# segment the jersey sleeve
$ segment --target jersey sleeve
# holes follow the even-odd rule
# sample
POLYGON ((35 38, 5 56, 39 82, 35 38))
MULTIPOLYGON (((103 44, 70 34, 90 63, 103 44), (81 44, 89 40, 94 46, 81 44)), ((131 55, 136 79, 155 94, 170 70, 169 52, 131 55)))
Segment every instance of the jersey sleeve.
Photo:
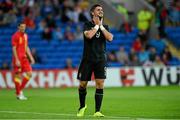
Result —
POLYGON ((86 22, 84 25, 83 31, 91 30, 91 26, 86 22))
POLYGON ((11 44, 12 42, 12 46, 17 46, 18 44, 18 40, 16 35, 13 35, 12 37, 11 44))

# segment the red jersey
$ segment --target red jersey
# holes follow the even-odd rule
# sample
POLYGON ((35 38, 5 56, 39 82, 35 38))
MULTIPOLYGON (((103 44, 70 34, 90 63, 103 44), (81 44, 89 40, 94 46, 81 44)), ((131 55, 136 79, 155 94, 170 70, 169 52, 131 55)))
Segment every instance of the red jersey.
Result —
MULTIPOLYGON (((19 59, 21 59, 27 57, 26 52, 26 51, 28 44, 28 35, 25 33, 24 33, 17 31, 17 32, 13 34, 12 39, 12 45, 13 47, 16 46, 17 55, 19 59)), ((13 57, 14 59, 14 56, 13 57)))

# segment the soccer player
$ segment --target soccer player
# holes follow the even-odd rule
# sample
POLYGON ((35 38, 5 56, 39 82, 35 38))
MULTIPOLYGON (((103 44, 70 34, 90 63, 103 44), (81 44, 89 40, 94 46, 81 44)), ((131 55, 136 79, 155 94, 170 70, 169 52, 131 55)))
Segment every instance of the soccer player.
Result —
POLYGON ((83 29, 84 35, 84 46, 83 55, 81 63, 79 67, 77 78, 80 82, 78 90, 79 90, 79 98, 80 106, 77 115, 78 117, 83 116, 87 106, 85 103, 86 96, 87 92, 86 89, 88 81, 90 81, 92 73, 94 72, 95 78, 96 89, 95 96, 95 111, 94 116, 97 117, 104 117, 104 116, 100 111, 102 101, 103 97, 104 80, 106 79, 106 40, 108 41, 112 41, 113 39, 113 35, 108 31, 108 27, 107 25, 103 25, 103 9, 101 5, 97 4, 96 4, 91 7, 90 12, 90 16, 91 14, 92 21, 86 22, 84 25, 84 31, 83 29))
POLYGON ((32 68, 30 64, 30 63, 33 64, 35 63, 33 56, 31 55, 30 48, 28 46, 28 36, 25 32, 26 26, 24 23, 20 23, 18 26, 18 31, 13 34, 12 39, 12 45, 13 57, 12 61, 13 67, 13 80, 15 84, 17 99, 22 100, 27 100, 27 96, 26 98, 23 93, 23 89, 30 79, 32 75, 32 68), (22 82, 21 83, 21 78, 23 74, 22 82))

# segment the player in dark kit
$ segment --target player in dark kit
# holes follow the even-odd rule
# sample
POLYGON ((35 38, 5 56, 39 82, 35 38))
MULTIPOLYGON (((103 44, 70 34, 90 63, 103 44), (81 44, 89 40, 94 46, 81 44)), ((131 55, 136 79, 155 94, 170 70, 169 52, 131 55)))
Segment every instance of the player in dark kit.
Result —
POLYGON ((112 41, 113 39, 113 35, 108 31, 108 27, 107 25, 103 25, 103 9, 101 5, 97 4, 96 4, 91 7, 90 12, 90 16, 91 14, 92 21, 86 22, 84 25, 84 31, 83 29, 84 35, 84 44, 83 57, 81 63, 79 67, 77 79, 80 80, 79 91, 79 95, 80 107, 77 114, 78 117, 84 116, 84 113, 87 107, 85 103, 86 93, 87 95, 86 89, 88 81, 90 81, 92 73, 94 72, 95 78, 96 87, 95 98, 95 111, 94 116, 97 117, 104 117, 104 116, 100 111, 102 101, 103 97, 104 80, 106 79, 106 40, 108 41, 112 41))

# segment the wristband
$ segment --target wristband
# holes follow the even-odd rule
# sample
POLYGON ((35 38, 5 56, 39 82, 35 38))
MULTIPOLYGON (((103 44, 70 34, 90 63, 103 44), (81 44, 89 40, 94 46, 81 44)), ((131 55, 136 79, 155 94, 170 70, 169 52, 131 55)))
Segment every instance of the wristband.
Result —
POLYGON ((102 31, 105 30, 104 26, 102 25, 100 25, 100 28, 102 31))
POLYGON ((99 29, 99 25, 95 25, 94 29, 98 30, 99 29))

